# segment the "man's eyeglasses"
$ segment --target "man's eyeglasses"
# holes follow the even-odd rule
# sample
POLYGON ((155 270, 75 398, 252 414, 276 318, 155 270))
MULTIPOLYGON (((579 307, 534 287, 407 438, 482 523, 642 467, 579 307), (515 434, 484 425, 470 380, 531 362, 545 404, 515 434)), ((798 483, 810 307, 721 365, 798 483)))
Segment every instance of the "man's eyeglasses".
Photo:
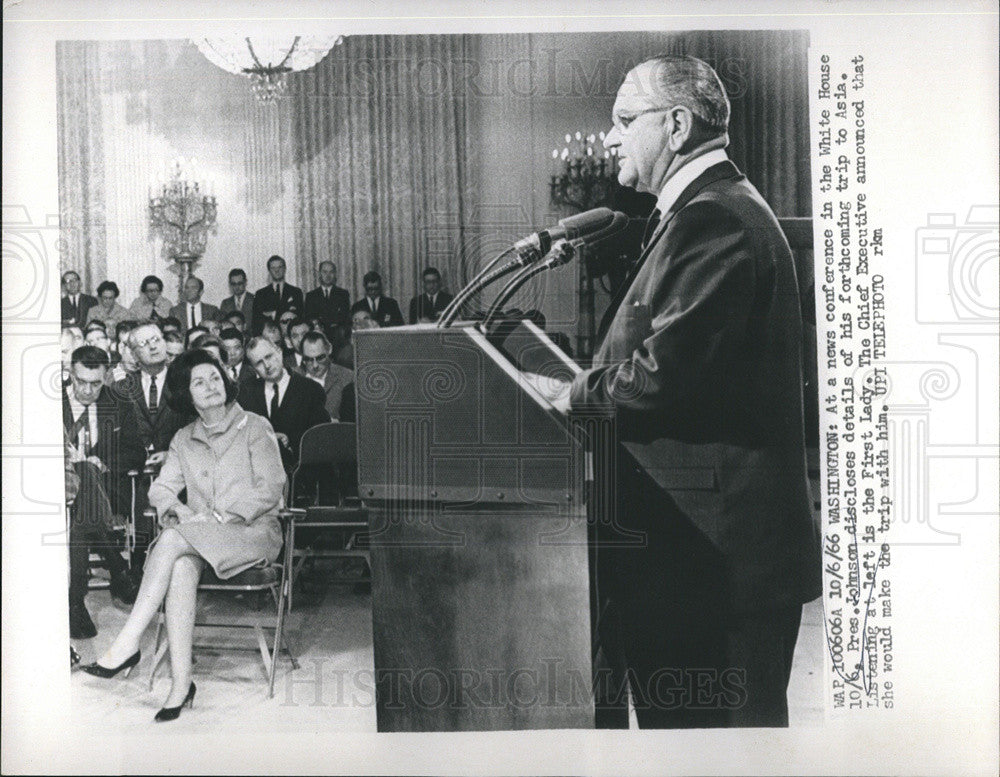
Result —
POLYGON ((639 117, 646 114, 658 112, 662 112, 672 110, 669 108, 649 108, 638 112, 622 114, 613 117, 613 127, 621 134, 625 134, 634 120, 639 117))
POLYGON ((330 358, 328 354, 323 354, 318 356, 313 357, 303 356, 301 361, 304 363, 321 363, 326 361, 330 358))
POLYGON ((162 336, 158 335, 154 335, 135 343, 134 347, 138 349, 142 349, 151 345, 155 345, 164 342, 162 336))

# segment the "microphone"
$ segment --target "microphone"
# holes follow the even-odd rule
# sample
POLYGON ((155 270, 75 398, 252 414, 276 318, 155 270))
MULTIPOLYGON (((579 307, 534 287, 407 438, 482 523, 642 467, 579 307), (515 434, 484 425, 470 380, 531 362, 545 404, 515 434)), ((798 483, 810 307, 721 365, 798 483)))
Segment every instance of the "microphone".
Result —
POLYGON ((588 234, 572 239, 562 238, 557 240, 543 260, 534 262, 521 270, 499 293, 490 307, 481 329, 488 334, 490 327, 502 308, 518 289, 534 276, 567 263, 577 256, 580 249, 596 245, 621 232, 628 225, 628 217, 622 212, 613 212, 604 208, 599 208, 580 215, 580 217, 605 210, 612 215, 603 228, 596 230, 588 230, 588 234))
POLYGON ((557 226, 534 233, 514 244, 514 250, 521 257, 523 264, 529 264, 540 259, 548 253, 554 242, 562 239, 573 240, 608 227, 614 219, 614 214, 609 208, 601 207, 565 218, 559 221, 557 226))

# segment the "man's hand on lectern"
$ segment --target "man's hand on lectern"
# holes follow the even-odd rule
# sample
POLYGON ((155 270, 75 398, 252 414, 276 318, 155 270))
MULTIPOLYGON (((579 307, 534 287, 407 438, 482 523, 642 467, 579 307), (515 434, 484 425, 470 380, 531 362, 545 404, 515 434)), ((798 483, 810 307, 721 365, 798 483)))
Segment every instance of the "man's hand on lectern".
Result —
POLYGON ((528 384, 544 397, 552 404, 553 408, 562 414, 568 414, 570 407, 570 383, 556 378, 529 372, 522 372, 521 374, 528 384))

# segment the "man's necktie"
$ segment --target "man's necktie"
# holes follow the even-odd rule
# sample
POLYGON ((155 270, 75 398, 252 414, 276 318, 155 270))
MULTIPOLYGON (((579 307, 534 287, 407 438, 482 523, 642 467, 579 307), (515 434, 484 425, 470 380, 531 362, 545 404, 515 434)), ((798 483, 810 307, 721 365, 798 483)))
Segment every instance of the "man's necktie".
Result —
POLYGON ((155 375, 151 375, 151 379, 148 397, 148 405, 150 413, 155 414, 158 409, 158 390, 155 375))
POLYGON ((89 426, 89 418, 87 408, 85 407, 71 427, 69 433, 70 440, 75 444, 80 445, 80 435, 84 428, 89 426))
POLYGON ((274 289, 275 293, 278 298, 279 303, 281 299, 282 285, 283 284, 279 283, 274 285, 274 289))
POLYGON ((278 411, 278 385, 274 382, 271 386, 272 395, 270 400, 269 415, 272 422, 274 421, 278 411))
POLYGON ((195 307, 192 303, 189 307, 190 322, 189 326, 193 327, 197 326, 195 311, 195 307))
POLYGON ((237 368, 235 367, 230 367, 229 369, 230 373, 230 377, 234 380, 232 381, 237 381, 238 379, 238 375, 237 368))
POLYGON ((655 233, 662 214, 658 208, 654 209, 647 222, 642 242, 642 247, 644 250, 655 233))
POLYGON ((330 296, 330 290, 326 288, 324 288, 324 296, 326 300, 329 300, 330 296))

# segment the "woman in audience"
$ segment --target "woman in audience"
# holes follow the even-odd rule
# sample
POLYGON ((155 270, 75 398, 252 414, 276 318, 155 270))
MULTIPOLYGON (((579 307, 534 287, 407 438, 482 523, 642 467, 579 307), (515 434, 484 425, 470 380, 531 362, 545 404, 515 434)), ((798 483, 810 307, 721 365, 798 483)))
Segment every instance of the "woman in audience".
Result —
POLYGON ((281 505, 285 478, 277 441, 270 423, 262 417, 245 411, 235 402, 237 388, 211 353, 198 349, 181 354, 167 369, 165 398, 172 408, 183 414, 197 414, 198 418, 175 434, 160 473, 149 489, 149 501, 157 510, 163 530, 149 551, 139 592, 128 621, 100 660, 83 668, 92 675, 110 678, 140 662, 139 641, 164 599, 173 685, 163 707, 154 719, 159 722, 176 719, 184 705, 193 703, 196 688, 191 679, 191 652, 198 580, 207 563, 219 578, 228 578, 263 561, 273 561, 281 550, 282 536, 276 514, 281 505), (186 502, 179 498, 186 490, 186 502))
POLYGON ((137 320, 155 320, 169 317, 173 303, 162 295, 163 289, 163 281, 155 275, 148 275, 142 281, 139 295, 131 304, 130 311, 137 320))
POLYGON ((97 287, 98 304, 89 310, 86 323, 96 320, 104 323, 106 329, 111 329, 121 321, 134 319, 133 313, 116 302, 120 294, 118 286, 112 281, 106 280, 97 287))

